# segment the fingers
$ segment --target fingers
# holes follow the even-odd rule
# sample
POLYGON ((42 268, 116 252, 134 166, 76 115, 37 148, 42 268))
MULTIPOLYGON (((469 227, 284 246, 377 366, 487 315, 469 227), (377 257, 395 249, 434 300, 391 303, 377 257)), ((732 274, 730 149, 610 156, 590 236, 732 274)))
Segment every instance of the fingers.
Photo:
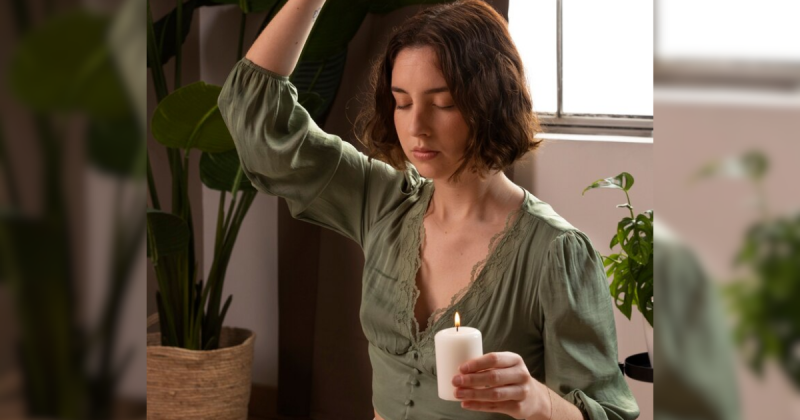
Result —
POLYGON ((494 352, 492 353, 488 353, 478 358, 469 361, 461 366, 460 369, 461 373, 470 373, 492 368, 504 368, 511 367, 523 361, 517 353, 507 352, 494 352))
POLYGON ((495 402, 473 401, 462 401, 461 406, 464 408, 476 411, 496 412, 505 413, 519 413, 522 409, 522 405, 520 401, 505 401, 495 402))
POLYGON ((525 385, 511 385, 485 389, 460 388, 456 389, 455 394, 456 398, 470 402, 474 401, 485 402, 523 401, 527 399, 531 391, 529 387, 525 385))
POLYGON ((456 375, 453 379, 452 384, 457 387, 476 388, 489 386, 490 387, 524 383, 529 380, 529 372, 510 369, 495 369, 482 372, 465 375, 456 375))

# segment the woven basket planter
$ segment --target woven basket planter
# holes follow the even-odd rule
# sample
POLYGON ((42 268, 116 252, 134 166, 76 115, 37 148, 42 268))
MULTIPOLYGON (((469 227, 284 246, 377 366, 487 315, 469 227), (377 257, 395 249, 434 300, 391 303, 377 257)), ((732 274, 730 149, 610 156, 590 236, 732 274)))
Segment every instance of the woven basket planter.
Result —
POLYGON ((147 339, 147 419, 198 419, 247 420, 251 385, 251 370, 253 358, 255 334, 251 331, 238 328, 222 327, 220 349, 208 351, 187 350, 182 348, 161 346, 160 333, 149 333, 147 339))

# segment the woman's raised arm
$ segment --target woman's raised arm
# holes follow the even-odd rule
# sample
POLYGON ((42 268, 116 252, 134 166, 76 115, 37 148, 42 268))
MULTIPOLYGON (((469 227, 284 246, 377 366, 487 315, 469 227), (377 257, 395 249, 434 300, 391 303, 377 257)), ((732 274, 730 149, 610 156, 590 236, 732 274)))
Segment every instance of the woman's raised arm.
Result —
POLYGON ((281 9, 262 32, 247 53, 246 57, 254 63, 277 74, 287 76, 291 74, 295 67, 313 25, 323 5, 326 0, 289 0, 281 9))

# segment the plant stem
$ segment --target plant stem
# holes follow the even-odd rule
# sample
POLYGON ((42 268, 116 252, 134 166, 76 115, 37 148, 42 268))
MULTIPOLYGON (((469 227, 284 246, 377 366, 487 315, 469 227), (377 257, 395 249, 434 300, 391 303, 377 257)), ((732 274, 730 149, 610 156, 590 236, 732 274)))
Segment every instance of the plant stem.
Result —
POLYGON ((7 150, 5 144, 5 137, 3 134, 2 126, 0 126, 0 168, 3 172, 2 177, 5 179, 6 187, 9 197, 9 207, 17 209, 21 204, 20 197, 12 169, 10 165, 11 164, 11 160, 7 153, 7 150))
POLYGON ((214 251, 214 256, 218 253, 221 246, 221 242, 223 237, 224 219, 224 208, 226 192, 224 191, 220 191, 219 203, 218 206, 217 221, 215 238, 214 251))
POLYGON ((635 219, 631 202, 628 192, 625 190, 623 190, 625 193, 627 200, 628 208, 632 219, 635 219))
POLYGON ((176 22, 175 49, 176 53, 175 58, 175 75, 174 91, 181 87, 181 74, 182 52, 182 45, 183 41, 182 36, 182 26, 183 22, 182 17, 182 10, 183 0, 176 0, 176 22))
POLYGON ((149 156, 149 150, 147 153, 147 174, 148 190, 151 200, 154 209, 159 210, 161 209, 157 191, 151 166, 149 156))
POLYGON ((157 102, 161 102, 166 97, 168 93, 166 82, 161 61, 161 52, 155 37, 155 33, 150 5, 150 1, 148 0, 147 5, 147 53, 150 60, 151 68, 150 66, 156 93, 157 102))

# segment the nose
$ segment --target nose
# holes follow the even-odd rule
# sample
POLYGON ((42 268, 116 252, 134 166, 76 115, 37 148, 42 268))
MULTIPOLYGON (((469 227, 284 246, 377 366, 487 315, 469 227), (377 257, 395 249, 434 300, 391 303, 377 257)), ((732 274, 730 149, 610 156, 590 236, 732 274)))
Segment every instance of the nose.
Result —
POLYGON ((430 124, 428 120, 428 115, 422 107, 413 107, 413 105, 409 115, 408 126, 408 134, 414 137, 425 137, 430 136, 431 132, 430 128, 430 124))

